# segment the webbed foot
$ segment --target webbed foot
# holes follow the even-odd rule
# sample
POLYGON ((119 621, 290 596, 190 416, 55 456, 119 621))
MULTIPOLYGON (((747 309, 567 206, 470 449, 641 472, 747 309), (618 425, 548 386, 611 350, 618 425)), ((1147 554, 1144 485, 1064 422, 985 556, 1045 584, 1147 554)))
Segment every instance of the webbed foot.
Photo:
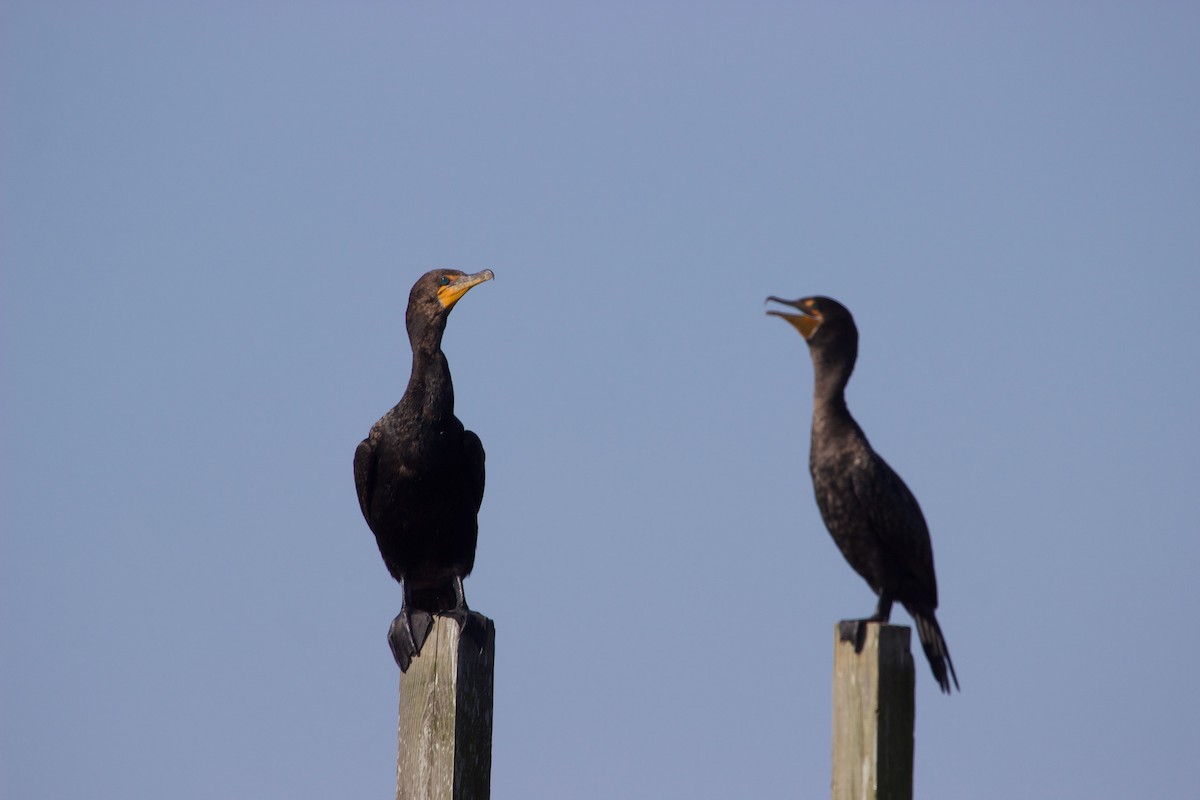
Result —
POLYGON ((842 620, 838 624, 839 639, 843 642, 848 642, 854 644, 856 654, 861 653, 864 646, 868 623, 875 622, 884 624, 888 623, 893 602, 891 594, 887 592, 882 592, 875 613, 868 618, 851 620, 842 620))
POLYGON ((839 639, 843 642, 853 643, 856 653, 861 653, 865 643, 866 632, 868 623, 878 621, 871 618, 844 620, 839 621, 838 626, 839 639))
POLYGON ((419 655, 422 647, 430 631, 433 622, 432 615, 425 611, 403 608, 390 625, 388 640, 395 660, 402 672, 406 672, 413 658, 419 655))
POLYGON ((446 617, 454 620, 458 623, 462 636, 474 639, 479 647, 481 640, 486 637, 486 627, 480 614, 470 611, 465 600, 461 577, 455 579, 455 607, 438 612, 438 616, 446 617))

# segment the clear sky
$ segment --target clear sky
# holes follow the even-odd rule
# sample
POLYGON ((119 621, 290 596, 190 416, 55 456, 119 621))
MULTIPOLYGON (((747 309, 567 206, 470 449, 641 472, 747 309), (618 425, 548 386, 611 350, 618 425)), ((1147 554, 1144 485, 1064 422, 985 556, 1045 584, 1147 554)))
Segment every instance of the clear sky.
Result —
POLYGON ((944 627, 963 690, 945 698, 918 660, 916 786, 920 798, 1189 797, 1195 790, 1200 642, 1190 629, 1200 567, 1197 314, 1200 276, 1200 8, 1192 3, 109 3, 7 1, 0 10, 0 335, 1 339, 0 796, 7 798, 379 798, 392 792, 398 676, 384 637, 401 600, 357 508, 350 464, 356 443, 403 392, 410 364, 402 317, 410 284, 434 266, 496 272, 454 309, 446 339, 462 420, 482 437, 489 459, 476 572, 465 584, 469 603, 497 622, 494 798, 824 797, 829 789, 832 632, 837 619, 869 614, 875 598, 837 553, 819 520, 807 473, 812 368, 796 331, 762 312, 766 295, 831 294, 856 313, 862 342, 848 402, 870 438, 920 498, 933 533, 944 627))

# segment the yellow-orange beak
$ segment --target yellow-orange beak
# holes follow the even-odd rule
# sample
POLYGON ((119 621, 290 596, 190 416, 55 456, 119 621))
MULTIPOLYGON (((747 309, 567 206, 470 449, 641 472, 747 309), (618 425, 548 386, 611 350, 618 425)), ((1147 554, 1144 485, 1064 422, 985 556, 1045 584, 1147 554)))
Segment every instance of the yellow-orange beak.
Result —
POLYGON ((823 318, 810 299, 806 299, 791 301, 772 296, 767 298, 767 302, 777 302, 794 308, 800 313, 789 313, 774 309, 767 310, 767 314, 781 317, 795 327, 806 340, 810 340, 822 323, 823 318))
POLYGON ((480 272, 469 275, 463 275, 447 285, 439 287, 437 291, 438 298, 444 308, 451 309, 466 292, 476 285, 494 278, 493 272, 488 268, 480 272))

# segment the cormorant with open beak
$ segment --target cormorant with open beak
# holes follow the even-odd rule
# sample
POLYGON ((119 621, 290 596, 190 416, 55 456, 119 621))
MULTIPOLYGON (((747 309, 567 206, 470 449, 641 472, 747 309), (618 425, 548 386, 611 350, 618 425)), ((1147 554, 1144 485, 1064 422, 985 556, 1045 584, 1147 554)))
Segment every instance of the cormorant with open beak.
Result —
POLYGON ((915 497, 902 480, 874 450, 847 408, 844 392, 857 358, 858 332, 851 313, 837 301, 818 296, 789 301, 772 296, 767 300, 789 306, 790 311, 768 310, 792 324, 807 342, 815 373, 810 467, 818 508, 829 532, 849 564, 864 578, 879 598, 875 614, 859 622, 852 634, 860 649, 866 621, 888 622, 893 601, 899 601, 914 619, 922 646, 941 690, 949 694, 951 677, 957 689, 958 682, 947 646, 935 614, 939 599, 928 527, 915 497))

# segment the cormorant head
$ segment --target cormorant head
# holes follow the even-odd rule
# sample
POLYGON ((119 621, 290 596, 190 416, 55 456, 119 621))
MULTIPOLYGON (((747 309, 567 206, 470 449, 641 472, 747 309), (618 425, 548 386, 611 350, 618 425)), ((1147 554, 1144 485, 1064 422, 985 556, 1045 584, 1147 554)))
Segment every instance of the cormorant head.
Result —
POLYGON ((459 270, 437 269, 426 273, 412 286, 406 316, 410 337, 414 335, 414 325, 421 329, 432 324, 439 331, 443 329, 450 310, 471 288, 494 277, 490 268, 474 274, 467 274, 459 270))
POLYGON ((814 350, 835 349, 857 353, 857 329, 851 314, 842 304, 828 297, 814 296, 791 301, 772 296, 766 301, 780 303, 794 309, 797 313, 771 309, 766 313, 783 318, 796 328, 814 350))

